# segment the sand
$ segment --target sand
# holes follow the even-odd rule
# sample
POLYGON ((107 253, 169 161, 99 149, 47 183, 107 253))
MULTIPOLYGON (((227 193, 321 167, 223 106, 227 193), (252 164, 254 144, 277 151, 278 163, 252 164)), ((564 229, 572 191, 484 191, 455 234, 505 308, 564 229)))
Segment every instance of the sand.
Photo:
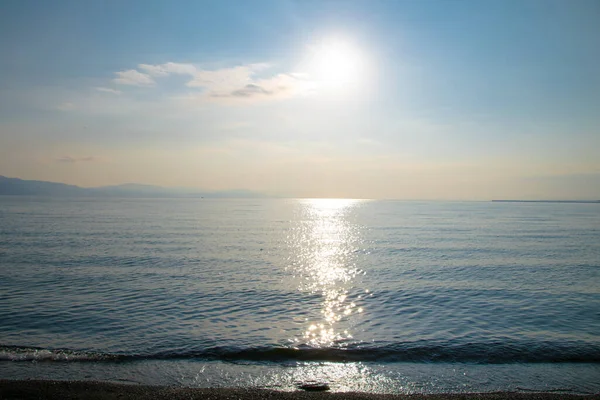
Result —
POLYGON ((600 394, 590 395, 580 395, 553 393, 482 393, 460 394, 410 395, 385 395, 362 393, 344 393, 310 392, 299 391, 293 392, 282 392, 258 389, 220 389, 192 388, 128 385, 102 382, 11 380, 0 380, 0 399, 95 399, 102 400, 115 399, 126 400, 149 399, 155 400, 170 399, 188 400, 193 399, 223 400, 228 399, 250 400, 265 399, 311 400, 318 399, 347 399, 380 400, 384 399, 423 400, 448 399, 453 400, 554 400, 560 399, 580 400, 600 400, 600 394))

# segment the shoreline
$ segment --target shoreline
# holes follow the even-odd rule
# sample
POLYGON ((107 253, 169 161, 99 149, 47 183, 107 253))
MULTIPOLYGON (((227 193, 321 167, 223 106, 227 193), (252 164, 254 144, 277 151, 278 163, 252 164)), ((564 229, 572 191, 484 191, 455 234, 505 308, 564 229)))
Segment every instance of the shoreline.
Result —
POLYGON ((507 392, 473 393, 423 394, 377 394, 361 392, 308 392, 300 390, 291 392, 278 391, 267 389, 243 388, 198 388, 136 385, 94 381, 17 380, 0 379, 0 399, 93 399, 98 400, 121 399, 133 400, 150 398, 154 400, 180 399, 245 400, 270 399, 306 400, 328 398, 366 400, 398 399, 413 400, 439 400, 443 399, 462 400, 554 400, 560 399, 581 400, 600 400, 600 394, 577 394, 538 392, 507 392))

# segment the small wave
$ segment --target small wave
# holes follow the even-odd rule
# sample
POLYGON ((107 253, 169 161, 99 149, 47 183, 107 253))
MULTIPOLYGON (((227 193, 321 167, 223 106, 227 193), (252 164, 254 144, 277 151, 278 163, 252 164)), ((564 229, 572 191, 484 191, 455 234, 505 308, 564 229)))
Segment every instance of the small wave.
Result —
POLYGON ((120 356, 106 353, 84 352, 65 349, 48 349, 33 347, 5 346, 0 346, 0 361, 48 361, 71 362, 100 361, 111 361, 118 360, 120 356))
POLYGON ((299 362, 310 361, 333 362, 455 362, 489 364, 530 363, 600 363, 600 346, 562 346, 558 344, 544 343, 515 345, 482 343, 455 345, 428 345, 409 343, 383 346, 364 345, 352 345, 345 347, 318 348, 314 347, 257 347, 247 348, 225 347, 215 347, 182 352, 170 351, 148 354, 118 354, 78 351, 63 349, 47 349, 31 347, 0 346, 0 361, 109 362, 120 362, 142 360, 163 360, 194 359, 212 361, 217 360, 235 362, 299 362))

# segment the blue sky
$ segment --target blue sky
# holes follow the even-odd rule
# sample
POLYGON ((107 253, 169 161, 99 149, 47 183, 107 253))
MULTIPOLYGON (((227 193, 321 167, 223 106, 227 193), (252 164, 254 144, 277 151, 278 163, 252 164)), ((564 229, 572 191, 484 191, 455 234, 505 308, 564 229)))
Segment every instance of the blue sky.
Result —
POLYGON ((600 198, 600 4, 596 1, 279 1, 15 1, 3 2, 0 29, 0 174, 28 179, 42 179, 91 186, 130 182, 215 189, 241 188, 288 196, 430 199, 545 198, 600 198))

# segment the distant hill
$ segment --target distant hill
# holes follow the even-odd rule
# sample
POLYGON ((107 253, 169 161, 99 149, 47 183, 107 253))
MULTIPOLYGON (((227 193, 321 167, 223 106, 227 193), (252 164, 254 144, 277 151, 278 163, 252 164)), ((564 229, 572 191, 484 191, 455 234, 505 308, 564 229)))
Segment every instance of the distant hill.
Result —
POLYGON ((508 200, 500 199, 498 200, 492 200, 492 202, 518 203, 600 203, 600 200, 508 200))
POLYGON ((77 196, 86 194, 84 189, 77 186, 51 182, 30 180, 23 180, 15 178, 11 178, 0 176, 0 195, 35 195, 58 196, 77 196))
POLYGON ((158 186, 130 183, 121 185, 90 188, 85 188, 73 185, 53 182, 29 180, 24 180, 16 178, 10 178, 0 175, 0 195, 18 195, 64 197, 145 197, 158 198, 181 197, 190 197, 197 198, 201 197, 214 198, 254 198, 267 197, 261 193, 245 190, 235 190, 211 192, 188 188, 167 188, 158 186))

